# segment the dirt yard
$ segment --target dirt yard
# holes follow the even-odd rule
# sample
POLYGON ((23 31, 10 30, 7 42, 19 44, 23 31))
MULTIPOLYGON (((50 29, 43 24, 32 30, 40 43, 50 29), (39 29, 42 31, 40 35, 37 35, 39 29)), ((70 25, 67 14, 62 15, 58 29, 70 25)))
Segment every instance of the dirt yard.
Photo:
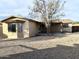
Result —
POLYGON ((79 33, 73 33, 59 34, 61 33, 57 34, 59 33, 55 34, 52 36, 40 36, 34 37, 27 39, 20 40, 16 40, 2 41, 0 43, 0 59, 79 59, 79 33))

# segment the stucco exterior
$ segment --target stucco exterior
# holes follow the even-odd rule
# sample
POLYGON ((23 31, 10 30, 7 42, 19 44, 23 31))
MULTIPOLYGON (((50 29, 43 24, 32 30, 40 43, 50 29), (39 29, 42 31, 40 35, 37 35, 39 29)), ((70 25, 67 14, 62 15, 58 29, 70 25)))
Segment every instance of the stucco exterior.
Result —
POLYGON ((23 29, 24 37, 24 38, 29 37, 29 21, 25 21, 27 22, 24 22, 23 27, 24 31, 23 29))
POLYGON ((20 38, 21 39, 21 38, 27 38, 27 37, 35 36, 39 31, 38 23, 33 21, 30 21, 31 20, 25 19, 25 18, 17 18, 16 16, 15 18, 9 18, 9 19, 2 22, 2 29, 3 29, 3 34, 5 34, 3 35, 4 38, 9 38, 10 39, 11 38, 12 39, 20 38), (8 25, 9 23, 15 23, 16 24, 16 32, 10 32, 8 31, 8 25), (19 31, 19 24, 22 24, 22 32, 19 31), (5 35, 5 36, 4 36, 5 35))
MULTIPOLYGON (((15 16, 12 16, 2 21, 2 25, 1 26, 2 26, 2 36, 3 36, 3 38, 8 38, 8 39, 21 39, 21 38, 28 38, 28 37, 36 36, 38 33, 42 33, 42 31, 44 32, 45 31, 46 32, 45 26, 42 26, 42 24, 44 25, 42 22, 35 21, 30 19, 27 19, 27 18, 22 18, 22 17, 15 17, 15 16), (9 24, 13 24, 14 23, 16 25, 16 31, 14 32, 9 31, 9 24), (41 26, 42 26, 42 27, 41 26), (42 29, 42 30, 41 30, 42 29)), ((67 28, 65 28, 63 26, 64 23, 61 22, 52 22, 52 24, 51 24, 51 33, 56 33, 56 32, 72 32, 72 26, 71 23, 67 23, 68 24, 68 27, 67 28)))
MULTIPOLYGON (((4 33, 3 38, 17 38, 17 32, 8 32, 8 24, 6 23, 2 23, 3 33, 3 35, 4 33)), ((17 29, 17 28, 16 27, 16 29, 17 29)))
POLYGON ((33 36, 37 35, 39 31, 39 27, 38 23, 33 22, 29 22, 29 36, 33 36))

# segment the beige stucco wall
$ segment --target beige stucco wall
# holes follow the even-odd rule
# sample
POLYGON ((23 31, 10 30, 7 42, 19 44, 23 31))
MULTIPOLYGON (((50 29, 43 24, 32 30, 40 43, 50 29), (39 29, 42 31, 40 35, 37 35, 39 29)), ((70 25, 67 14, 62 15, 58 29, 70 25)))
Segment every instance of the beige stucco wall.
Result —
POLYGON ((30 20, 29 25, 29 36, 34 36, 38 34, 39 30, 39 25, 35 22, 31 22, 30 20))
MULTIPOLYGON (((25 21, 26 22, 21 24, 23 24, 23 32, 18 32, 18 24, 16 22, 16 32, 8 32, 8 23, 3 22, 2 24, 3 30, 3 38, 6 38, 11 39, 9 38, 13 39, 22 38, 29 37, 29 31, 27 29, 28 26, 29 27, 28 21, 23 19, 18 18, 14 18, 14 19, 5 20, 8 22, 11 22, 15 20, 25 21), (22 37, 21 38, 21 36, 22 36, 22 37)), ((30 28, 28 28, 28 29, 29 29, 30 28)))
POLYGON ((29 21, 25 21, 27 22, 24 22, 23 27, 24 38, 25 38, 29 37, 29 21))
MULTIPOLYGON (((25 21, 23 24, 23 33, 22 33, 24 36, 24 38, 31 37, 31 36, 35 36, 38 32, 38 27, 36 23, 31 21, 25 21)), ((22 34, 17 32, 18 31, 14 32, 8 32, 8 23, 2 23, 3 31, 3 35, 4 33, 3 37, 6 38, 10 39, 14 39, 18 38, 18 34, 22 34)), ((17 28, 16 29, 17 31, 17 28)))
MULTIPOLYGON (((24 38, 29 37, 29 22, 27 21, 25 23, 23 23, 23 33, 22 32, 17 32, 18 30, 17 27, 16 27, 16 32, 8 32, 8 24, 7 23, 2 23, 2 27, 3 27, 3 38, 8 38, 8 39, 16 39, 16 38, 19 38, 18 36, 20 36, 20 39, 21 39, 21 36, 20 35, 22 34, 23 37, 22 38, 24 37, 24 38)), ((17 25, 16 26, 17 26, 17 25)))
MULTIPOLYGON (((17 38, 17 32, 8 32, 8 24, 6 23, 2 23, 3 31, 3 38, 9 38, 13 39, 17 38)), ((16 27, 16 29, 17 29, 17 28, 16 27)))
MULTIPOLYGON (((15 39, 20 37, 21 38, 21 36, 22 36, 22 38, 27 38, 27 37, 35 36, 38 33, 39 29, 38 29, 38 26, 37 23, 33 21, 28 21, 28 20, 20 19, 20 18, 9 19, 9 20, 6 20, 6 22, 11 22, 15 20, 20 20, 20 22, 23 21, 24 23, 22 23, 23 24, 23 32, 21 33, 21 32, 18 32, 18 25, 16 26, 16 32, 10 32, 8 31, 8 23, 6 23, 4 22, 2 23, 2 27, 3 27, 3 33, 4 35, 3 36, 4 38, 9 38, 9 39, 11 38, 11 39, 15 39), (23 36, 22 35, 23 35, 23 36)), ((17 23, 16 24, 17 24, 17 23)))

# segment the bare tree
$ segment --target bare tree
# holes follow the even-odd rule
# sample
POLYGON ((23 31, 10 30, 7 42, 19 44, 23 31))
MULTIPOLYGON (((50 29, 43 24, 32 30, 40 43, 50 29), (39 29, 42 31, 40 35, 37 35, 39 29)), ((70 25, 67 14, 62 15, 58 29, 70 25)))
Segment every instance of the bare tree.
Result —
POLYGON ((34 3, 34 5, 32 9, 31 10, 30 16, 36 18, 40 18, 44 23, 47 29, 47 32, 50 32, 50 27, 51 21, 56 20, 54 19, 58 19, 62 16, 64 16, 64 14, 62 10, 63 10, 64 5, 65 1, 62 2, 61 0, 35 0, 34 3))

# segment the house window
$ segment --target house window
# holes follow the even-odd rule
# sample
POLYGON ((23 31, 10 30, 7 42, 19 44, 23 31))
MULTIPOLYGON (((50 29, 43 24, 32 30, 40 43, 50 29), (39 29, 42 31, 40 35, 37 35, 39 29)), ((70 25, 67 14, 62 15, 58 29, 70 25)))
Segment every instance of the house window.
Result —
POLYGON ((63 24, 63 27, 66 28, 68 27, 68 24, 63 24))
POLYGON ((16 24, 15 23, 11 23, 9 24, 8 25, 8 31, 11 32, 16 32, 16 24))

